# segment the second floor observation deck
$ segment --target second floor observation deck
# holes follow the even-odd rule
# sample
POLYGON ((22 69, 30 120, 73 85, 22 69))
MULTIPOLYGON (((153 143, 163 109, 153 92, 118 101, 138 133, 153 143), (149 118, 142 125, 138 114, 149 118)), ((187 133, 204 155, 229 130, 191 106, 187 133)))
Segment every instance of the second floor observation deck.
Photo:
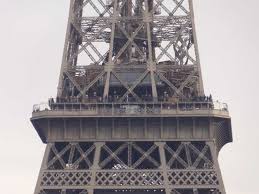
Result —
POLYGON ((42 118, 63 117, 215 117, 230 118, 227 104, 216 101, 209 100, 189 101, 167 102, 145 102, 141 103, 137 102, 97 102, 85 102, 77 100, 76 98, 68 101, 64 99, 55 99, 51 98, 48 103, 42 103, 38 104, 33 107, 32 119, 42 118))

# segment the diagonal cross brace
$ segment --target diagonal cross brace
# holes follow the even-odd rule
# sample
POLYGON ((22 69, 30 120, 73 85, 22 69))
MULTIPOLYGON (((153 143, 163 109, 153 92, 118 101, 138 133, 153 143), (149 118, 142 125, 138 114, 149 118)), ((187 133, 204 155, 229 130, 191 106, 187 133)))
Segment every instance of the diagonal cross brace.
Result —
POLYGON ((175 93, 184 98, 185 96, 179 91, 177 87, 172 84, 161 72, 157 70, 156 73, 162 81, 163 81, 168 84, 168 85, 175 93))
POLYGON ((196 168, 197 168, 197 167, 199 164, 201 160, 203 160, 208 163, 211 164, 213 163, 205 156, 205 155, 209 149, 209 146, 207 145, 204 146, 202 150, 203 151, 198 150, 194 145, 190 144, 189 146, 191 150, 192 149, 198 156, 197 159, 195 161, 192 166, 196 168))
POLYGON ((137 31, 133 32, 132 36, 130 38, 119 51, 115 57, 113 61, 114 63, 117 62, 118 59, 123 53, 127 48, 131 42, 132 43, 134 40, 134 39, 143 27, 144 26, 143 22, 136 30, 137 31))
POLYGON ((54 143, 51 148, 51 149, 55 155, 48 163, 47 165, 48 169, 51 165, 53 165, 58 159, 63 168, 67 167, 66 166, 66 165, 63 159, 62 160, 62 156, 71 148, 71 145, 70 144, 66 145, 59 153, 55 146, 54 143))
POLYGON ((126 147, 127 149, 127 143, 123 143, 125 144, 122 144, 119 148, 114 151, 113 151, 106 145, 103 146, 103 149, 107 151, 110 155, 101 162, 100 162, 99 166, 103 168, 107 164, 113 159, 114 159, 121 164, 125 165, 126 166, 126 164, 124 164, 124 162, 119 159, 117 155, 121 153, 126 147))
POLYGON ((136 168, 146 159, 147 159, 157 167, 161 166, 160 165, 154 158, 149 155, 158 147, 156 145, 152 145, 147 151, 144 151, 142 148, 135 144, 132 144, 133 148, 137 150, 138 152, 142 154, 142 155, 132 166, 132 168, 136 168))
MULTIPOLYGON (((131 93, 138 101, 142 101, 141 100, 137 94, 132 90, 130 88, 124 81, 120 79, 116 72, 112 71, 112 73, 123 86, 124 87, 126 88, 129 93, 127 94, 131 93)), ((121 102, 126 98, 121 99, 123 98, 119 99, 120 103, 121 102)))
POLYGON ((180 144, 176 151, 173 151, 172 148, 170 148, 166 143, 165 145, 165 149, 170 153, 172 157, 171 158, 168 162, 167 164, 170 168, 171 167, 174 161, 177 160, 186 168, 188 168, 188 165, 179 155, 182 150, 183 148, 184 150, 184 145, 182 144, 180 144))
POLYGON ((140 102, 141 100, 136 94, 135 96, 135 93, 133 91, 137 86, 139 84, 143 81, 149 72, 147 69, 133 84, 131 87, 126 87, 127 91, 119 100, 119 102, 121 102, 125 99, 127 95, 131 93, 135 97, 137 96, 137 98, 140 102))
POLYGON ((76 166, 83 160, 86 162, 89 167, 93 166, 92 165, 92 164, 88 158, 87 156, 95 149, 95 146, 93 145, 88 149, 84 152, 80 146, 79 144, 75 144, 77 145, 75 146, 79 153, 80 153, 80 157, 75 161, 73 165, 76 166))
POLYGON ((82 93, 81 91, 78 95, 78 97, 84 96, 89 89, 99 80, 103 77, 106 72, 104 71, 103 71, 97 76, 96 77, 96 78, 91 81, 84 89, 83 87, 82 93))

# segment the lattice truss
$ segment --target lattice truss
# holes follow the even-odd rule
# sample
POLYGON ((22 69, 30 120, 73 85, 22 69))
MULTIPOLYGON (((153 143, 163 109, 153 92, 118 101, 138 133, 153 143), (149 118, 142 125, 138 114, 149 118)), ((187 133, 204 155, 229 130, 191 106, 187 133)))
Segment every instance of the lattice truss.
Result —
POLYGON ((59 86, 58 97, 76 96, 80 98, 90 97, 91 98, 98 97, 102 101, 107 100, 109 96, 116 94, 116 100, 121 102, 126 100, 130 96, 136 101, 144 101, 143 95, 150 96, 155 100, 166 93, 170 97, 190 98, 192 96, 201 95, 203 92, 201 80, 199 61, 198 61, 192 21, 192 8, 189 4, 190 0, 71 0, 70 14, 59 86), (142 93, 144 88, 145 94, 142 93))
POLYGON ((51 146, 51 150, 49 154, 49 160, 48 158, 47 168, 50 170, 71 169, 88 169, 92 166, 95 147, 92 143, 56 143, 51 146))
POLYGON ((51 190, 58 191, 73 189, 78 193, 87 192, 83 189, 105 189, 137 189, 160 189, 171 188, 171 193, 174 194, 182 193, 186 194, 183 189, 187 187, 191 191, 198 189, 205 192, 198 193, 214 193, 209 191, 216 191, 219 187, 219 176, 217 166, 214 161, 210 150, 210 146, 203 142, 169 142, 165 143, 143 142, 108 142, 106 143, 74 143, 56 143, 48 145, 49 151, 45 157, 47 159, 41 170, 39 181, 39 188, 46 193, 52 193, 51 190))

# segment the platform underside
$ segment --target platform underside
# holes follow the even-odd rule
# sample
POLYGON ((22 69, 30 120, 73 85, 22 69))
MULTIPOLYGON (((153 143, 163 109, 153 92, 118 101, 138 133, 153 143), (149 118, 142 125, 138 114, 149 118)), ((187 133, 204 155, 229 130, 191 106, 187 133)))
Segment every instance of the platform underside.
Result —
POLYGON ((50 118, 47 117, 43 118, 33 118, 32 123, 42 139, 43 142, 47 143, 64 141, 67 142, 84 142, 107 141, 151 141, 155 139, 159 141, 215 141, 216 143, 217 151, 220 151, 221 147, 227 143, 232 142, 231 124, 229 118, 203 117, 168 117, 164 118, 158 117, 152 117, 148 118, 144 117, 112 118, 88 118, 72 117, 66 118, 62 117, 56 118, 50 118))

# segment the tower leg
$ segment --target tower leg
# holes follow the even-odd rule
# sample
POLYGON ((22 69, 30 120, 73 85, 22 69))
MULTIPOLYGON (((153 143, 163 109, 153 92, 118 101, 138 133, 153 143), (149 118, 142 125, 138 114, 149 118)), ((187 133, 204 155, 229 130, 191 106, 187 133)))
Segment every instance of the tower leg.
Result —
MULTIPOLYGON (((216 146, 212 141, 207 142, 203 141, 195 142, 185 142, 176 141, 172 142, 166 142, 164 146, 166 162, 167 174, 163 176, 167 178, 168 182, 167 183, 165 178, 165 188, 170 187, 173 194, 198 194, 202 193, 207 194, 226 194, 225 191, 222 178, 219 167, 217 157, 216 146)), ((161 161, 163 164, 163 156, 161 156, 161 161)), ((164 153, 161 150, 160 153, 164 153)))
POLYGON ((44 170, 47 169, 47 164, 48 158, 51 148, 52 145, 50 144, 49 143, 46 147, 43 159, 40 170, 37 182, 36 187, 34 191, 34 194, 40 194, 41 190, 40 189, 41 182, 41 178, 43 175, 44 170))
POLYGON ((207 144, 210 148, 213 161, 214 167, 218 177, 219 183, 219 188, 220 186, 219 191, 220 189, 221 194, 226 194, 225 188, 224 185, 222 176, 218 161, 218 154, 217 152, 215 143, 211 141, 212 142, 207 142, 207 144))
POLYGON ((36 187, 34 194, 81 194, 94 193, 90 191, 93 187, 95 178, 95 169, 92 165, 97 163, 96 162, 95 150, 97 149, 96 153, 100 153, 98 143, 95 144, 87 142, 73 143, 75 142, 57 142, 48 144, 45 152, 36 187))

